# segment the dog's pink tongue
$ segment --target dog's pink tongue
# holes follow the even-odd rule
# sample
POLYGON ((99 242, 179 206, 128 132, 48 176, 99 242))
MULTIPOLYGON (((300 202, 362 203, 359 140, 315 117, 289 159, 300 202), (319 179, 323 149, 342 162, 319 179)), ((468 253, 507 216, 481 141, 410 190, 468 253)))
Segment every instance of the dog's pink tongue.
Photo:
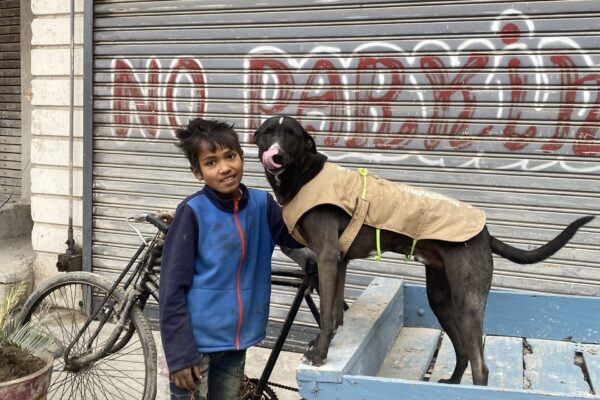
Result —
POLYGON ((262 154, 262 163, 265 168, 269 169, 273 169, 280 168, 282 164, 279 164, 273 161, 273 157, 279 153, 279 147, 274 145, 262 154))

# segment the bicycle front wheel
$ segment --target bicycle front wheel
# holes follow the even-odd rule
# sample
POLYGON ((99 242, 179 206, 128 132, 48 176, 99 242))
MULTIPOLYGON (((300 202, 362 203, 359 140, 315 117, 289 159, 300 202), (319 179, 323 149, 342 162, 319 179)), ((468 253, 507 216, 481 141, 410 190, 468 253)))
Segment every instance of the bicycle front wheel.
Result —
MULTIPOLYGON (((126 345, 82 366, 74 367, 65 363, 65 353, 83 327, 88 316, 93 314, 99 307, 102 300, 106 298, 112 283, 103 277, 95 274, 84 272, 73 272, 55 276, 33 292, 24 305, 21 312, 21 322, 45 318, 45 325, 56 341, 50 350, 55 356, 51 385, 48 392, 48 399, 154 399, 156 392, 156 349, 151 330, 146 319, 138 306, 134 306, 131 311, 131 323, 122 331, 120 339, 129 333, 131 337, 126 345)), ((125 298, 123 291, 117 288, 108 300, 97 318, 86 328, 69 353, 70 359, 92 354, 103 347, 116 325, 116 311, 125 298)))

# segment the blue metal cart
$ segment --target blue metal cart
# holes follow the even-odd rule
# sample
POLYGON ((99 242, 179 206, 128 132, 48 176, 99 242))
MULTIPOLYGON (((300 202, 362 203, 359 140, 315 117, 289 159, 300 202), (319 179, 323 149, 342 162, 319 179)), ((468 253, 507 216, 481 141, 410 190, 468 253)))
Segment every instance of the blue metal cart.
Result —
POLYGON ((301 364, 296 372, 300 393, 305 400, 365 400, 427 400, 431 399, 474 400, 583 399, 600 398, 600 298, 499 291, 492 291, 489 296, 484 329, 485 357, 490 373, 488 387, 472 386, 469 367, 460 385, 439 384, 437 380, 451 376, 455 358, 451 343, 441 330, 427 303, 424 286, 404 284, 400 279, 375 278, 345 315, 344 325, 339 328, 330 348, 326 364, 320 367, 301 364))

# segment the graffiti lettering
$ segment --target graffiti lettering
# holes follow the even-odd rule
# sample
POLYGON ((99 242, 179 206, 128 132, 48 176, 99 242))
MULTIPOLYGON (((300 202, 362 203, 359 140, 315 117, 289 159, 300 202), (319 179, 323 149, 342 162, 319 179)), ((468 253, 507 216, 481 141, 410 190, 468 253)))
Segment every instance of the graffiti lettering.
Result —
MULTIPOLYGON (((480 150, 481 143, 500 152, 554 153, 590 157, 600 154, 597 125, 600 120, 600 74, 588 72, 595 63, 568 37, 536 37, 533 23, 522 14, 510 20, 516 10, 508 10, 492 23, 491 30, 498 36, 492 39, 469 39, 455 49, 442 40, 424 40, 407 53, 394 43, 384 42, 364 43, 349 52, 330 47, 316 47, 311 53, 291 56, 282 48, 263 46, 250 50, 243 64, 244 74, 239 76, 241 91, 231 95, 244 101, 225 104, 234 119, 243 119, 246 130, 253 132, 267 116, 281 114, 295 115, 320 145, 354 148, 433 150, 480 150), (570 46, 574 51, 555 53, 552 49, 570 46)), ((167 69, 156 59, 130 61, 125 59, 113 60, 112 118, 115 136, 129 136, 134 128, 144 136, 157 137, 165 125, 171 131, 180 124, 183 116, 203 116, 212 104, 223 114, 224 101, 211 98, 208 93, 209 81, 201 63, 194 58, 184 57, 170 60, 167 69)), ((214 72, 210 82, 219 82, 221 72, 214 72)))
POLYGON ((131 71, 131 65, 123 59, 118 59, 114 61, 114 66, 117 71, 114 78, 114 119, 117 125, 115 133, 119 136, 127 136, 128 132, 127 124, 130 125, 130 106, 127 98, 135 98, 134 106, 138 114, 138 118, 148 134, 155 137, 157 132, 158 119, 157 116, 158 106, 157 102, 158 96, 157 92, 158 88, 158 64, 155 59, 150 60, 148 68, 150 71, 148 75, 149 88, 147 89, 148 97, 144 96, 143 91, 138 82, 135 76, 131 71))
POLYGON ((163 82, 160 77, 166 74, 157 59, 148 59, 146 78, 142 79, 136 74, 130 61, 123 59, 113 59, 113 67, 116 71, 113 78, 113 119, 116 125, 114 133, 118 136, 128 136, 132 128, 132 115, 136 120, 142 134, 157 138, 159 126, 166 123, 175 128, 181 125, 177 115, 187 113, 196 116, 203 115, 207 97, 205 79, 201 64, 196 60, 190 58, 174 59, 163 82), (175 110, 175 100, 179 96, 178 91, 184 97, 189 92, 187 99, 188 110, 175 110), (179 88, 178 84, 183 81, 192 82, 191 90, 179 88))

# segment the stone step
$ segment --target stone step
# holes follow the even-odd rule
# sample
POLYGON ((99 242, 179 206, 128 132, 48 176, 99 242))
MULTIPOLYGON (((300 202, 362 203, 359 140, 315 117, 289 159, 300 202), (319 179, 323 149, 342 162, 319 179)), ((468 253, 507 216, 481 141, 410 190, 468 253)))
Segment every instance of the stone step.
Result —
POLYGON ((8 203, 0 208, 0 240, 18 237, 30 234, 33 226, 31 215, 30 206, 29 204, 21 203, 8 203))
POLYGON ((30 284, 23 301, 31 292, 33 284, 33 265, 35 254, 32 247, 30 235, 11 238, 0 239, 0 301, 4 298, 9 291, 20 282, 24 280, 29 280, 30 284))

